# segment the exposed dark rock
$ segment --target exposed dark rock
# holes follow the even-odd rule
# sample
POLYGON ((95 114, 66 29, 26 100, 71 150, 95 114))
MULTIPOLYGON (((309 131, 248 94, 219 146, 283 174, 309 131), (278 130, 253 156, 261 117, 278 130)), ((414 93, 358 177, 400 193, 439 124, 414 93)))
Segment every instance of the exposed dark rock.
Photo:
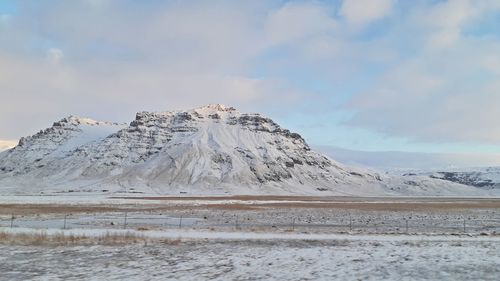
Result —
POLYGON ((480 174, 473 172, 439 172, 433 175, 430 175, 431 178, 440 179, 454 182, 466 185, 479 187, 482 188, 492 188, 498 185, 489 179, 484 179, 480 178, 480 174))
POLYGON ((360 177, 364 177, 364 175, 357 172, 352 171, 350 172, 349 173, 349 174, 360 177))
POLYGON ((412 186, 418 186, 419 184, 417 182, 413 181, 405 181, 405 184, 412 186))
POLYGON ((213 114, 211 114, 207 116, 211 119, 220 120, 221 118, 219 114, 215 113, 213 114))

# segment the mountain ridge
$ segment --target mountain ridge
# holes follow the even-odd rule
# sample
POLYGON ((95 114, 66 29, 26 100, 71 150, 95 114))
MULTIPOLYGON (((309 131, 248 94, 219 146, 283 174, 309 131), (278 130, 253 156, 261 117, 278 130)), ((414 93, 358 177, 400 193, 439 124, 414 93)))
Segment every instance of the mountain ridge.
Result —
POLYGON ((99 191, 114 192, 133 192, 163 194, 195 193, 204 194, 314 194, 337 195, 446 195, 455 194, 476 195, 484 191, 436 179, 391 177, 367 170, 346 166, 312 150, 300 135, 283 128, 272 120, 257 113, 241 113, 234 108, 218 104, 213 104, 193 109, 161 112, 138 112, 134 120, 127 125, 71 116, 54 123, 53 126, 27 138, 22 138, 17 146, 0 154, 0 190, 39 192, 99 191))

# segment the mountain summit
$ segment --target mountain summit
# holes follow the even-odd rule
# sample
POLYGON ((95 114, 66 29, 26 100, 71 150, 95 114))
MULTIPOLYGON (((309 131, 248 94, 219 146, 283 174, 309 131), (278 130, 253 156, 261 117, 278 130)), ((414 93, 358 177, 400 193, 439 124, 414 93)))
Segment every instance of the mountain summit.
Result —
POLYGON ((272 120, 258 114, 241 113, 232 107, 216 104, 188 110, 161 112, 139 112, 129 125, 98 121, 70 116, 54 123, 50 128, 41 131, 33 136, 22 138, 17 146, 0 154, 0 189, 18 192, 95 192, 99 191, 168 194, 290 194, 359 195, 403 195, 428 194, 432 195, 475 194, 474 188, 437 180, 424 180, 382 176, 377 173, 344 166, 312 150, 301 136, 281 127, 272 120))

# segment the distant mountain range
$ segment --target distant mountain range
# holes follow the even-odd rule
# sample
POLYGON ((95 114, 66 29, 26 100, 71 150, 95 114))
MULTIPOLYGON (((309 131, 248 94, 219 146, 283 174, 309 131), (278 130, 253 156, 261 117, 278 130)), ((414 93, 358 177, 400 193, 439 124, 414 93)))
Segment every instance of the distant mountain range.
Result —
POLYGON ((400 169, 389 171, 393 175, 399 175, 404 177, 425 176, 434 179, 439 179, 461 184, 475 187, 486 190, 492 190, 496 191, 500 190, 500 167, 480 167, 476 168, 466 168, 432 169, 418 169, 404 170, 400 169))
POLYGON ((301 136, 281 127, 272 120, 258 114, 241 113, 231 107, 220 105, 209 105, 189 110, 158 112, 139 112, 130 124, 104 122, 71 116, 56 122, 50 127, 32 136, 21 138, 17 146, 0 154, 0 193, 113 192, 160 194, 297 194, 374 196, 397 195, 459 195, 490 195, 490 190, 459 184, 437 177, 431 178, 426 175, 405 176, 384 174, 365 169, 346 166, 312 150, 301 136))
POLYGON ((473 154, 429 153, 403 152, 371 152, 350 150, 329 146, 315 146, 318 150, 323 152, 327 155, 347 164, 374 168, 392 175, 396 175, 405 177, 420 176, 436 179, 440 179, 456 183, 473 186, 487 190, 500 190, 500 155, 490 154, 473 154))
POLYGON ((493 167, 500 166, 500 154, 460 153, 433 153, 413 152, 391 151, 368 151, 352 150, 333 146, 317 145, 313 145, 313 148, 336 160, 345 164, 358 166, 375 168, 382 171, 388 170, 401 169, 407 170, 410 169, 451 169, 475 167, 493 167))

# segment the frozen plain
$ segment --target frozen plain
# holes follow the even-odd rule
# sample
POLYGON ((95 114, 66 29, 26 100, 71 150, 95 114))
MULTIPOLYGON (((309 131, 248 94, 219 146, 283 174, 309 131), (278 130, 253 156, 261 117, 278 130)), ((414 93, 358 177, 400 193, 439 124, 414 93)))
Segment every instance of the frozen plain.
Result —
POLYGON ((0 280, 497 280, 500 273, 500 240, 496 238, 474 237, 380 235, 329 235, 277 234, 219 233, 184 231, 143 234, 155 238, 147 242, 118 246, 95 245, 91 246, 0 246, 0 280))
POLYGON ((82 197, 40 197, 4 197, 0 201, 0 214, 3 218, 1 232, 14 233, 35 233, 98 236, 114 233, 129 233, 147 238, 138 242, 112 246, 99 244, 85 245, 24 245, 0 243, 0 280, 497 280, 500 275, 500 238, 498 234, 498 202, 494 200, 476 199, 485 207, 478 208, 475 200, 461 198, 437 200, 422 198, 390 199, 379 198, 367 199, 342 198, 329 201, 316 198, 202 198, 198 199, 180 198, 164 200, 82 197), (21 210, 15 206, 22 206, 25 213, 19 214, 12 229, 8 227, 9 210, 21 210), (71 211, 66 230, 62 230, 62 215, 71 211), (122 229, 123 212, 128 212, 127 230, 122 229), (404 221, 411 216, 409 234, 404 233, 404 221), (466 233, 462 230, 460 218, 468 217, 466 233), (351 232, 348 227, 349 216, 356 222, 351 232), (87 223, 100 216, 107 218, 99 223, 87 223), (290 228, 291 218, 297 218, 295 229, 290 228), (179 216, 184 216, 181 230, 177 225, 179 216), (485 220, 493 224, 494 228, 483 228, 485 220), (313 227, 324 224, 331 224, 333 227, 313 227), (452 227, 442 227, 446 222, 452 227), (236 216, 240 222, 235 225, 236 216))

